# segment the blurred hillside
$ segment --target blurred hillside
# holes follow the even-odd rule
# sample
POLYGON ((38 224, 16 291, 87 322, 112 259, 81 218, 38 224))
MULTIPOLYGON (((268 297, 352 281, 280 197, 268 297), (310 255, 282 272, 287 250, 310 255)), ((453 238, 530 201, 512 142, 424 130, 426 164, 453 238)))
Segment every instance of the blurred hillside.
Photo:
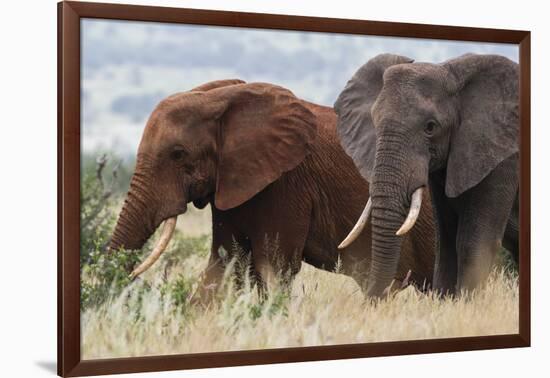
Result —
POLYGON ((84 152, 111 151, 126 159, 134 157, 148 115, 162 98, 174 93, 188 90, 202 83, 218 79, 239 78, 249 82, 257 81, 274 83, 288 88, 300 97, 313 102, 331 106, 347 81, 359 67, 375 55, 388 52, 405 55, 419 61, 439 62, 468 52, 501 54, 518 61, 518 46, 512 45, 365 36, 353 36, 333 34, 218 27, 104 20, 83 19, 82 24, 82 147, 84 152))

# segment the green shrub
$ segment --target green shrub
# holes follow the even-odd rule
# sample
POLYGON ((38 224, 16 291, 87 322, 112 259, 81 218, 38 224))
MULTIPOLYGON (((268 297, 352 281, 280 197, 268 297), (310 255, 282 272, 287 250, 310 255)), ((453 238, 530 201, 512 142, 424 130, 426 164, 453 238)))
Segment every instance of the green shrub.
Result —
POLYGON ((135 264, 140 260, 141 251, 112 251, 107 255, 106 249, 115 225, 117 216, 115 208, 116 203, 121 200, 121 193, 115 193, 113 189, 116 185, 121 161, 109 160, 105 154, 93 160, 94 164, 90 165, 91 157, 83 159, 81 183, 81 213, 80 224, 81 228, 80 245, 81 289, 81 306, 83 310, 91 306, 96 306, 102 303, 110 296, 120 294, 130 282, 126 268, 135 264), (105 178, 106 169, 110 172, 109 179, 105 178))
POLYGON ((141 251, 130 251, 126 250, 112 251, 108 254, 101 249, 96 249, 89 254, 89 261, 82 265, 81 274, 81 307, 83 310, 91 306, 96 306, 101 304, 108 299, 119 295, 131 282, 126 267, 136 265, 141 259, 141 251))
POLYGON ((187 277, 186 277, 180 273, 175 280, 169 284, 169 288, 171 303, 179 310, 184 314, 188 308, 188 300, 192 292, 193 285, 193 281, 187 277))
POLYGON ((111 178, 108 180, 104 178, 105 174, 105 170, 109 162, 106 155, 101 155, 96 162, 95 169, 89 167, 82 170, 80 204, 80 229, 81 233, 80 240, 80 254, 81 266, 90 262, 92 252, 105 249, 114 228, 116 220, 116 213, 114 209, 115 204, 120 195, 114 195, 113 188, 116 184, 120 166, 120 162, 111 167, 111 178))

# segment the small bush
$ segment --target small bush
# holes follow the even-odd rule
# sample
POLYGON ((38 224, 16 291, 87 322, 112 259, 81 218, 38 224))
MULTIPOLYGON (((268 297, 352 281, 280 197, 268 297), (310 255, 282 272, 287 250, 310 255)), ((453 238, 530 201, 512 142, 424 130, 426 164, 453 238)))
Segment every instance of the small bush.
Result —
POLYGON ((82 265, 90 262, 92 251, 104 250, 109 240, 115 225, 116 219, 116 213, 114 210, 114 205, 120 195, 114 195, 114 188, 117 182, 121 161, 111 165, 105 154, 97 158, 96 162, 95 169, 90 167, 83 170, 81 181, 81 198, 80 202, 81 210, 80 228, 81 234, 80 240, 81 250, 80 260, 82 265), (106 167, 110 167, 110 179, 105 179, 105 174, 106 167))
MULTIPOLYGON (((132 283, 126 267, 134 267, 142 261, 150 250, 155 238, 154 236, 141 250, 132 251, 123 249, 106 253, 103 249, 97 248, 90 253, 87 262, 82 264, 81 281, 81 306, 83 310, 93 306, 97 306, 117 297, 132 283)), ((186 278, 180 275, 174 280, 168 278, 171 268, 193 255, 204 256, 208 253, 210 239, 209 235, 190 238, 185 238, 180 231, 176 230, 170 244, 161 258, 151 269, 157 269, 161 272, 164 283, 157 288, 163 298, 169 298, 174 306, 184 312, 185 302, 191 293, 191 289, 196 279, 186 278)), ((144 288, 140 286, 141 290, 149 290, 150 286, 144 288)))
POLYGON ((129 251, 125 250, 113 251, 107 254, 101 249, 96 249, 89 254, 87 263, 82 265, 81 274, 81 309, 84 310, 92 306, 97 306, 105 302, 108 299, 120 295, 125 288, 131 283, 126 267, 135 265, 140 261, 141 255, 141 251, 129 251))
POLYGON ((180 312, 185 313, 188 308, 188 299, 192 293, 193 285, 193 280, 181 274, 173 281, 169 285, 169 290, 170 294, 171 302, 180 312))

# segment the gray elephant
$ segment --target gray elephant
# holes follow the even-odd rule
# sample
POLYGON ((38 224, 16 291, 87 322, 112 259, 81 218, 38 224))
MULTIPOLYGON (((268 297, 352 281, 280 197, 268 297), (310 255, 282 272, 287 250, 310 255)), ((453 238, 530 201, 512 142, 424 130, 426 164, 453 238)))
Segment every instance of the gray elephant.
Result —
MULTIPOLYGON (((358 70, 337 99, 335 109, 339 118, 337 128, 341 143, 370 185, 370 199, 358 224, 364 224, 369 214, 372 218, 372 257, 367 296, 380 297, 393 278, 398 263, 403 234, 413 227, 421 206, 423 189, 429 187, 438 226, 438 243, 433 284, 434 288, 444 294, 452 294, 461 290, 471 290, 484 281, 490 272, 495 255, 502 244, 518 259, 518 139, 519 135, 518 98, 518 65, 502 56, 468 54, 439 64, 417 63, 406 57, 384 53, 372 59, 358 70)), ((353 240, 347 239, 343 244, 348 245, 353 240)))

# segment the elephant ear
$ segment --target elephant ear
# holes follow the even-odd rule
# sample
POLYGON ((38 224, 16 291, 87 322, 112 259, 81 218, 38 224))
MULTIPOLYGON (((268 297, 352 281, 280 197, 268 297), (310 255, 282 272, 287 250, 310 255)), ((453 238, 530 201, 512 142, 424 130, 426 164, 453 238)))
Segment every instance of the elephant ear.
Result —
POLYGON ((376 145, 376 136, 371 114, 371 109, 383 86, 383 76, 386 69, 393 65, 414 62, 410 58, 392 54, 382 54, 373 58, 361 67, 348 82, 344 89, 340 94, 334 105, 335 110, 338 116, 337 130, 342 147, 353 160, 360 172, 367 180, 371 181, 374 164, 376 145))
POLYGON ((447 172, 445 192, 448 197, 455 197, 478 184, 482 180, 501 162, 518 151, 519 125, 519 112, 518 89, 519 82, 518 65, 505 57, 494 55, 480 55, 468 54, 443 63, 457 79, 457 96, 459 100, 459 124, 452 132, 447 165, 447 172))
POLYGON ((215 206, 221 210, 226 210, 240 205, 251 198, 286 172, 296 168, 310 152, 312 145, 317 135, 317 121, 313 113, 305 107, 303 102, 295 97, 291 92, 281 87, 262 83, 234 85, 206 92, 224 103, 222 110, 219 114, 218 149, 218 164, 215 200, 215 206))

